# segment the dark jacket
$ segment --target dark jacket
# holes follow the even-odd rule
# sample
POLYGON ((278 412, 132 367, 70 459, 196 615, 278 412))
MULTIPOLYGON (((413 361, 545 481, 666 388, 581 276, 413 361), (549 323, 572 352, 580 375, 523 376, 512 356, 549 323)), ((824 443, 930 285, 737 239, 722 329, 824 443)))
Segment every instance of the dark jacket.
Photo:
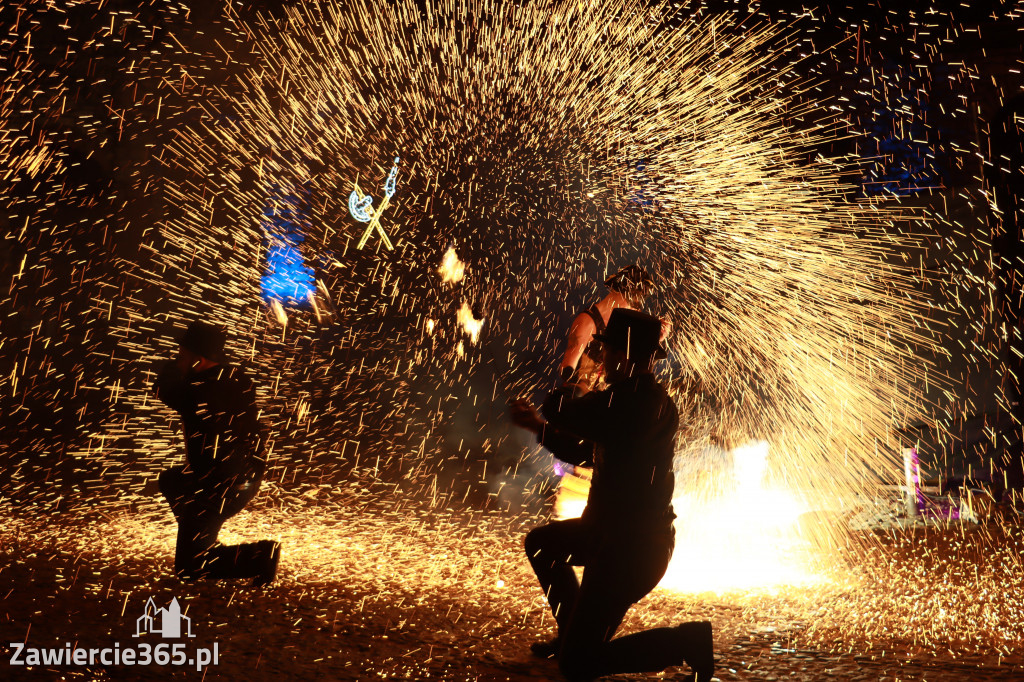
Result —
POLYGON ((541 434, 541 443, 561 459, 576 465, 593 466, 594 472, 587 504, 582 519, 601 533, 638 535, 671 542, 673 535, 672 495, 674 488, 673 461, 678 420, 678 413, 673 401, 651 373, 641 374, 615 383, 604 390, 592 392, 574 400, 565 389, 558 389, 549 395, 542 408, 548 422, 541 434))
POLYGON ((186 455, 189 468, 210 485, 261 479, 265 468, 263 450, 266 438, 259 420, 254 384, 239 368, 223 363, 201 372, 184 375, 172 361, 161 371, 154 384, 158 398, 181 415, 186 444, 186 455))

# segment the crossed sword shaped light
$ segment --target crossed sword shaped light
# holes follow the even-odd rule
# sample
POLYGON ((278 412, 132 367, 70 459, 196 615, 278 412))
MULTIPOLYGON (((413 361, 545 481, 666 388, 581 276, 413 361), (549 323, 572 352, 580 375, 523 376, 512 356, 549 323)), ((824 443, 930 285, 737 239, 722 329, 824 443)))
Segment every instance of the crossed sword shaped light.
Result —
POLYGON ((350 212, 355 219, 361 222, 369 223, 357 245, 357 249, 363 249, 375 229, 379 233, 387 249, 393 250, 394 246, 380 224, 380 219, 383 214, 396 190, 396 181, 398 169, 399 158, 395 157, 394 164, 384 185, 385 195, 378 209, 373 209, 372 204, 373 200, 372 196, 363 194, 358 185, 358 178, 353 184, 353 190, 350 195, 349 200, 350 212))

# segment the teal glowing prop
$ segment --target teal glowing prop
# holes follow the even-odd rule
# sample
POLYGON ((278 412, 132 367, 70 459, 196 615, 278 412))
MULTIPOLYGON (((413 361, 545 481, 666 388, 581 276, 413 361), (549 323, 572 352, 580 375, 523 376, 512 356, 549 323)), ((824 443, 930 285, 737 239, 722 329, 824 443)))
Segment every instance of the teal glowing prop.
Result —
POLYGON ((388 236, 380 224, 380 219, 396 191, 398 166, 400 159, 396 157, 392 168, 383 186, 385 195, 378 210, 374 210, 372 204, 373 200, 372 196, 362 194, 357 181, 353 185, 353 189, 349 197, 350 214, 359 222, 369 223, 357 245, 361 250, 364 246, 375 229, 380 235, 384 244, 389 250, 394 248, 388 236))

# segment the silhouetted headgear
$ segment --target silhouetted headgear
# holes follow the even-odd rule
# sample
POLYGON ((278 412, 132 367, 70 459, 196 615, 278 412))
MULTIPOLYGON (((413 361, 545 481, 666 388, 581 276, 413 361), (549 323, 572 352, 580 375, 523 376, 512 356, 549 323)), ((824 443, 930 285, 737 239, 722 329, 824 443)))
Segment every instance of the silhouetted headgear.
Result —
POLYGON ((601 334, 595 334, 593 338, 616 350, 625 350, 628 358, 635 361, 645 361, 651 358, 661 359, 667 357, 667 352, 660 342, 661 328, 661 320, 654 316, 638 311, 625 308, 615 308, 611 313, 605 332, 601 334))
POLYGON ((193 321, 179 339, 179 345, 195 354, 216 362, 225 362, 224 348, 226 340, 226 332, 223 327, 200 321, 193 321))

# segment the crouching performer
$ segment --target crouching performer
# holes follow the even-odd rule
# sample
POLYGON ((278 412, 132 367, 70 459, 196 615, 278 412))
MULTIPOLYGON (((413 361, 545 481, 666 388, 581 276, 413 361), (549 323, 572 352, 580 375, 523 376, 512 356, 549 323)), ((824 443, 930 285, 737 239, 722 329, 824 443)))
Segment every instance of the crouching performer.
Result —
POLYGON ((562 460, 595 468, 587 505, 581 518, 552 522, 529 531, 524 547, 554 614, 558 633, 553 641, 533 644, 532 651, 542 657, 556 656, 563 673, 571 680, 589 680, 616 673, 652 672, 686 663, 692 670, 689 681, 710 682, 714 667, 711 623, 704 620, 612 638, 629 608, 650 592, 664 576, 674 549, 672 495, 674 487, 673 458, 679 416, 675 404, 652 373, 653 362, 666 356, 659 342, 662 327, 659 318, 619 307, 612 311, 605 332, 594 337, 603 343, 606 388, 573 399, 571 387, 553 390, 542 407, 546 422, 527 400, 516 401, 510 410, 513 422, 538 434, 541 443, 562 460), (582 580, 578 582, 572 566, 583 566, 582 580))
POLYGON ((229 546, 220 544, 217 538, 223 523, 243 509, 257 494, 265 469, 264 449, 265 437, 258 418, 254 384, 241 370, 227 363, 224 355, 225 333, 222 328, 195 320, 179 338, 179 355, 161 370, 154 385, 157 398, 180 414, 186 447, 186 465, 169 468, 159 476, 159 487, 174 513, 178 526, 175 556, 175 572, 183 579, 212 578, 252 578, 254 587, 274 581, 280 556, 280 543, 267 541, 229 546))

